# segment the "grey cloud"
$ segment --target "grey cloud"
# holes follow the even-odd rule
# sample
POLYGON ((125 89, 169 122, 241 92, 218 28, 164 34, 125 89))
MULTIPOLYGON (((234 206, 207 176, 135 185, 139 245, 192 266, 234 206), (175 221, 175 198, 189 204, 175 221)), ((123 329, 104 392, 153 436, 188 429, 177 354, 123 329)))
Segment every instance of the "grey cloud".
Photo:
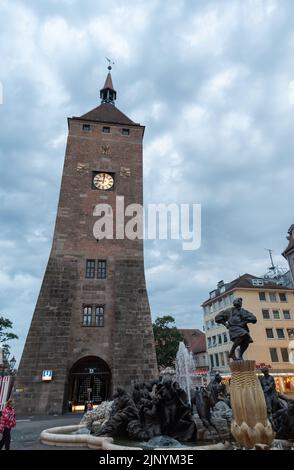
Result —
POLYGON ((67 128, 66 117, 84 113, 98 104, 98 94, 106 73, 105 56, 111 55, 116 63, 113 72, 114 84, 118 91, 118 107, 133 119, 145 123, 145 202, 191 202, 203 204, 202 246, 197 252, 183 252, 179 242, 147 241, 145 245, 146 276, 153 315, 171 313, 181 327, 202 327, 201 304, 219 279, 227 281, 247 271, 259 274, 266 270, 268 261, 264 248, 273 248, 277 262, 284 263, 279 255, 286 245, 285 234, 294 217, 290 202, 294 199, 293 175, 293 107, 288 98, 288 85, 294 78, 292 17, 294 6, 292 1, 245 2, 228 0, 150 2, 124 1, 64 0, 43 2, 29 0, 25 2, 1 2, 0 79, 4 87, 4 104, 0 106, 0 154, 1 164, 0 215, 0 290, 1 311, 12 319, 21 340, 15 348, 19 357, 34 307, 50 249, 62 169, 67 128), (107 24, 107 36, 103 29, 107 24))

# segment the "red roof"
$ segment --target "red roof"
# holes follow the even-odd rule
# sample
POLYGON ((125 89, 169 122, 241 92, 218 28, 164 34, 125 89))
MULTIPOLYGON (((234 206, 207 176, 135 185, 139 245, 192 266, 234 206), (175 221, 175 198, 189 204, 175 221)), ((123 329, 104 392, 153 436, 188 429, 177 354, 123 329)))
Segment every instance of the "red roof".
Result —
POLYGON ((114 91, 115 91, 113 86, 112 77, 110 72, 108 72, 105 82, 103 89, 104 89, 108 88, 114 91))
POLYGON ((179 329, 180 332, 183 336, 186 344, 189 348, 189 350, 195 354, 198 353, 202 352, 206 352, 206 341, 205 334, 201 331, 198 329, 179 329))
POLYGON ((135 123, 131 120, 116 107, 110 103, 103 103, 85 114, 79 117, 75 117, 72 119, 80 119, 85 120, 102 122, 119 124, 134 125, 140 125, 135 123))

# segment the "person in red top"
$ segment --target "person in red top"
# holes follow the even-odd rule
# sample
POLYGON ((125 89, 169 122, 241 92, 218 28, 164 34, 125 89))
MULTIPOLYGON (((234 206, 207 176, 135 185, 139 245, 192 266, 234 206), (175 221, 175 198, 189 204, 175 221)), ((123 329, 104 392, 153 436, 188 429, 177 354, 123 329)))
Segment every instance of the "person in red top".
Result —
POLYGON ((0 445, 0 450, 2 450, 3 446, 5 446, 5 450, 10 450, 11 434, 11 428, 15 427, 16 423, 15 411, 13 407, 13 400, 9 399, 6 404, 2 412, 2 415, 0 419, 0 433, 3 433, 2 440, 1 438, 0 445))

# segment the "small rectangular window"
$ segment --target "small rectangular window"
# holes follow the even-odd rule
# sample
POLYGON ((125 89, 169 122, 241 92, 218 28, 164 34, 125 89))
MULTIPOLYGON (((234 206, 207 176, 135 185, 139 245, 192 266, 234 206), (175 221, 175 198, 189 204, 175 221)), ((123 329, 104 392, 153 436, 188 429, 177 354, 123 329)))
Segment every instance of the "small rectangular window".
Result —
POLYGON ((289 357, 287 348, 281 348, 281 354, 283 362, 289 362, 289 357))
POLYGON ((268 339, 273 339, 274 337, 273 329, 271 328, 267 328, 266 331, 266 335, 268 339))
POLYGON ((270 319, 270 314, 268 309, 263 309, 262 311, 263 319, 270 319))
POLYGON ((226 331, 224 334, 223 332, 223 342, 226 343, 227 343, 228 339, 226 331))
POLYGON ((92 324, 92 306, 85 306, 83 310, 83 326, 91 326, 92 324))
POLYGON ((90 131, 91 130, 91 126, 88 124, 83 124, 83 128, 82 126, 83 131, 90 131))
POLYGON ((102 131, 104 133, 110 133, 110 127, 106 126, 103 126, 102 131))
POLYGON ((221 334, 218 334, 218 344, 221 345, 222 343, 222 338, 221 334))
POLYGON ((211 337, 208 337, 208 348, 212 347, 211 346, 211 337))
POLYGON ((222 352, 220 352, 220 360, 221 366, 225 366, 225 364, 224 353, 222 352))
POLYGON ((276 328, 277 336, 279 339, 284 339, 285 337, 284 329, 280 328, 278 328, 277 330, 276 328))
POLYGON ((271 302, 277 302, 277 296, 276 292, 269 292, 270 303, 271 302))
POLYGON ((106 279, 107 275, 107 267, 106 260, 98 260, 97 265, 97 278, 100 279, 106 279))
POLYGON ((214 367, 214 360, 213 355, 208 356, 210 357, 210 361, 211 369, 215 368, 214 367))
POLYGON ((215 355, 215 359, 216 367, 219 367, 219 360, 218 353, 215 353, 214 357, 215 355))
POLYGON ((266 297, 265 292, 259 292, 259 300, 262 301, 266 301, 266 297))
POLYGON ((273 319, 275 319, 279 320, 280 318, 280 314, 279 310, 273 310, 273 319))
POLYGON ((283 315, 285 320, 291 320, 291 315, 289 310, 283 310, 283 315))
POLYGON ((290 339, 294 339, 294 328, 289 328, 287 330, 289 340, 290 339))
POLYGON ((99 327, 103 327, 104 325, 104 306, 97 306, 95 310, 95 326, 99 327))
POLYGON ((277 351, 277 349, 275 348, 270 348, 271 363, 272 362, 279 362, 277 351))
POLYGON ((94 278, 95 276, 95 267, 96 263, 95 260, 91 259, 87 260, 86 261, 86 273, 85 277, 88 278, 94 278))
POLYGON ((279 293, 279 297, 281 302, 287 302, 287 298, 285 293, 279 293))
POLYGON ((122 135, 129 135, 130 134, 130 130, 125 128, 123 128, 122 131, 122 135))

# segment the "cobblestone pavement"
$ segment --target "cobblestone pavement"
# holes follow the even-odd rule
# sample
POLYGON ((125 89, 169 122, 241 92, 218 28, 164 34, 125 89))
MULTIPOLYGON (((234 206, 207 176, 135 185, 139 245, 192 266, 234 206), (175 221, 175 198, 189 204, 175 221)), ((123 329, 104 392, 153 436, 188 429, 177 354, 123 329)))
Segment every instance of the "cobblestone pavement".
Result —
POLYGON ((58 426, 62 426, 79 424, 83 414, 67 414, 62 416, 42 417, 22 417, 17 420, 16 427, 12 430, 11 435, 12 439, 11 444, 11 450, 61 450, 80 449, 86 450, 86 447, 70 447, 66 446, 62 447, 52 446, 48 446, 41 443, 39 438, 42 430, 58 426))

